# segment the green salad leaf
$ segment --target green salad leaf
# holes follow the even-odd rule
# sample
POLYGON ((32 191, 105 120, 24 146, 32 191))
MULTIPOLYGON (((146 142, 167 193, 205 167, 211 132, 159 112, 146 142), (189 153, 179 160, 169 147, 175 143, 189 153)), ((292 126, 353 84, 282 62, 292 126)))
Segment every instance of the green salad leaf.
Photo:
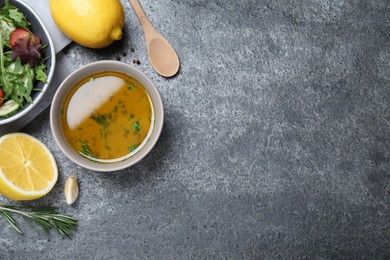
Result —
MULTIPOLYGON (((38 91, 40 90, 34 87, 34 82, 39 81, 46 83, 48 79, 46 69, 45 61, 42 56, 39 63, 33 67, 28 64, 22 64, 20 57, 11 57, 13 51, 10 45, 10 36, 15 29, 22 28, 29 31, 29 23, 26 17, 21 10, 14 6, 10 5, 9 0, 5 0, 5 6, 0 11, 0 80, 0 88, 4 91, 3 103, 9 99, 13 100, 18 104, 20 108, 23 108, 25 102, 33 103, 31 95, 33 91, 38 91)), ((42 47, 42 51, 47 46, 46 45, 42 47)))
POLYGON ((9 0, 5 0, 5 6, 0 11, 0 24, 1 30, 3 33, 3 38, 5 41, 7 46, 10 47, 7 43, 12 32, 13 31, 17 28, 21 28, 28 29, 29 24, 25 15, 17 7, 10 5, 9 0))

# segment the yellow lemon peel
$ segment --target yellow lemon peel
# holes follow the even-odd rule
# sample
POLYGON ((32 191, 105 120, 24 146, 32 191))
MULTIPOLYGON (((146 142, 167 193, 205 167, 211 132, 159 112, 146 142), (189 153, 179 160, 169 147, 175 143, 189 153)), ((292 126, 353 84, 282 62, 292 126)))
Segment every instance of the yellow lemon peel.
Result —
POLYGON ((122 32, 125 21, 125 18, 122 3, 118 0, 50 0, 50 9, 52 17, 59 29, 67 36, 80 45, 91 48, 103 48, 108 46, 114 41, 122 39, 122 32))

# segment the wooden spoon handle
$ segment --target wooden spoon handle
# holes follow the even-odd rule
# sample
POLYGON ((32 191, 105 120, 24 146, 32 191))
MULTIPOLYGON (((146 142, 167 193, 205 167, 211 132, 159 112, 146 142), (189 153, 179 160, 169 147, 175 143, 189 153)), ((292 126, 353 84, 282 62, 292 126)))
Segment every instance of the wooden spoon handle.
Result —
POLYGON ((157 31, 147 17, 138 0, 129 0, 130 4, 131 4, 133 9, 136 14, 139 21, 144 30, 145 35, 152 32, 157 31))

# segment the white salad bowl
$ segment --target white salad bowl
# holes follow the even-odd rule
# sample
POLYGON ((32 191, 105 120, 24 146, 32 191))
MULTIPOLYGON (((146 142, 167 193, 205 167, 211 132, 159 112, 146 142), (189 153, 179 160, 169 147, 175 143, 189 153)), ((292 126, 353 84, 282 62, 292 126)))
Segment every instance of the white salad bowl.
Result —
MULTIPOLYGON (((54 49, 54 45, 51 37, 49 33, 44 24, 35 11, 28 5, 22 1, 18 0, 10 0, 10 4, 18 8, 23 12, 27 19, 30 24, 30 28, 31 32, 37 35, 41 40, 42 46, 47 45, 42 54, 45 61, 47 77, 47 82, 45 83, 35 81, 33 88, 39 90, 31 92, 32 103, 25 102, 23 109, 22 109, 8 117, 0 118, 0 125, 7 124, 21 118, 30 112, 43 99, 52 79, 54 73, 56 60, 56 54, 54 49)), ((5 0, 0 0, 0 8, 3 8, 5 4, 5 0)))
MULTIPOLYGON (((80 68, 69 75, 62 83, 57 90, 52 101, 50 115, 51 131, 58 146, 67 157, 75 163, 83 167, 94 171, 105 172, 115 171, 127 168, 138 162, 146 156, 152 149, 158 140, 162 130, 164 118, 164 111, 161 97, 155 85, 143 72, 128 64, 117 61, 105 60, 91 63, 80 68), (140 82, 144 87, 148 95, 152 110, 151 129, 140 146, 135 152, 130 154, 119 161, 104 163, 94 161, 83 156, 73 148, 67 139, 64 132, 61 120, 67 110, 67 100, 74 95, 77 84, 82 81, 89 78, 93 79, 93 75, 106 72, 118 72, 126 75, 140 82)), ((90 97, 85 97, 88 101, 81 101, 94 103, 90 97)))

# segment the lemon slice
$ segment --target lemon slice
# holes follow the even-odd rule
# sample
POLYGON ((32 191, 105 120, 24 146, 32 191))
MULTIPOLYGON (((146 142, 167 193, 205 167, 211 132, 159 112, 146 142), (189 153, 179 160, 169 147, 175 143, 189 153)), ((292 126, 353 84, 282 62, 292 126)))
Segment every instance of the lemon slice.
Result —
POLYGON ((32 200, 46 195, 54 186, 58 178, 58 172, 57 165, 53 156, 49 149, 41 142, 32 136, 22 133, 14 133, 5 135, 0 138, 0 193, 9 198, 15 200, 32 200))

